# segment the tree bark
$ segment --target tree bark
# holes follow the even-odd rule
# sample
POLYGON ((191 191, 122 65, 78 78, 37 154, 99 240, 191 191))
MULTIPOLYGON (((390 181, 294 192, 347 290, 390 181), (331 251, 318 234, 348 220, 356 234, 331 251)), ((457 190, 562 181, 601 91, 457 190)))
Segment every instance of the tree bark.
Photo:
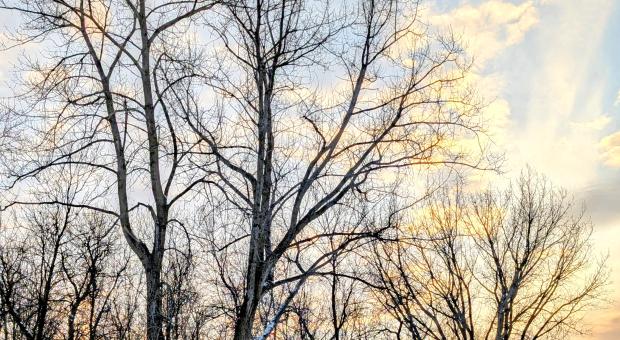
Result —
MULTIPOLYGON (((235 323, 235 329, 234 340, 252 340, 253 324, 262 292, 259 285, 258 287, 254 282, 250 282, 254 286, 251 288, 246 290, 246 294, 235 323)), ((255 273, 255 277, 261 275, 255 273)))
POLYGON ((147 295, 146 299, 147 307, 147 340, 164 340, 162 329, 163 322, 162 317, 161 271, 161 266, 151 266, 149 268, 145 268, 146 276, 147 295))

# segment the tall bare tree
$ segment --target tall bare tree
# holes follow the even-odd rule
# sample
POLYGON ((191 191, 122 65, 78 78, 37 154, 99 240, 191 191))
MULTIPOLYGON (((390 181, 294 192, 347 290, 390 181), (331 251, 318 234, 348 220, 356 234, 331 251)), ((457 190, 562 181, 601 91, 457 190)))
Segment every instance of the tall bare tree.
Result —
MULTIPOLYGON (((231 1, 220 8, 211 28, 219 40, 213 50, 204 54, 204 67, 184 70, 188 77, 174 85, 170 92, 180 98, 189 92, 195 98, 176 108, 199 138, 201 152, 213 157, 215 163, 203 167, 226 200, 217 205, 228 218, 221 225, 215 249, 233 250, 247 261, 241 270, 244 282, 223 285, 237 299, 234 338, 267 337, 277 325, 280 317, 306 280, 331 263, 333 258, 371 239, 379 238, 385 226, 368 223, 370 215, 389 214, 386 200, 394 190, 388 174, 407 174, 412 167, 437 168, 441 165, 487 167, 486 161, 454 146, 458 138, 471 138, 481 132, 478 102, 474 93, 461 85, 470 65, 454 37, 437 35, 419 20, 417 1, 371 0, 334 2, 293 0, 289 1, 259 0, 255 1, 231 1), (346 212, 336 219, 334 207, 347 207, 346 212), (329 251, 325 246, 329 238, 337 244, 329 251), (201 72, 200 82, 189 76, 201 72)), ((235 271, 240 267, 224 264, 224 271, 235 271)))
POLYGON ((400 336, 418 339, 560 339, 572 333, 583 333, 587 328, 579 321, 588 310, 604 303, 603 290, 607 282, 607 271, 603 261, 598 261, 590 246, 591 225, 563 190, 556 189, 545 179, 528 169, 512 188, 503 192, 491 191, 466 195, 460 192, 430 202, 413 227, 402 235, 415 236, 416 241, 383 244, 376 247, 375 269, 377 284, 385 288, 380 290, 378 300, 397 322, 400 336))
POLYGON ((48 53, 23 61, 28 73, 16 102, 6 110, 17 121, 23 121, 21 139, 6 155, 7 188, 13 192, 32 184, 53 168, 68 164, 97 175, 83 184, 92 190, 71 202, 16 195, 9 204, 53 204, 103 213, 118 219, 126 241, 141 263, 145 273, 147 338, 160 339, 175 332, 176 312, 180 302, 171 298, 169 307, 163 307, 162 273, 167 263, 165 255, 176 244, 168 238, 173 228, 187 233, 187 214, 177 206, 196 207, 198 201, 216 218, 200 232, 212 260, 207 265, 223 288, 229 306, 219 306, 223 314, 233 317, 234 339, 267 338, 276 327, 301 288, 313 276, 329 277, 333 262, 384 236, 397 210, 411 202, 391 203, 399 193, 397 183, 416 169, 434 170, 441 166, 486 168, 488 161, 455 145, 462 138, 476 138, 481 131, 478 98, 462 82, 470 67, 455 37, 437 34, 418 18, 418 2, 391 0, 349 0, 337 3, 321 0, 194 1, 98 0, 0 0, 0 8, 18 13, 26 19, 14 36, 17 43, 41 41, 48 53), (192 33, 199 32, 207 39, 196 39, 192 33))
MULTIPOLYGON (((168 230, 174 222, 174 205, 193 189, 204 182, 204 177, 186 173, 193 144, 184 138, 183 128, 169 112, 169 107, 178 105, 167 101, 166 93, 179 76, 170 70, 164 78, 157 75, 166 68, 183 67, 183 53, 177 53, 190 23, 205 11, 211 9, 215 2, 208 0, 157 1, 135 0, 90 0, 50 1, 2 0, 0 6, 7 14, 20 14, 24 22, 12 35, 17 44, 38 41, 44 46, 46 53, 23 61, 28 74, 16 97, 16 103, 8 110, 16 121, 24 118, 22 142, 9 159, 8 188, 25 186, 51 168, 71 164, 99 174, 98 182, 90 182, 92 194, 70 205, 110 215, 118 219, 127 243, 141 262, 146 275, 147 325, 149 339, 162 339, 162 295, 161 274, 168 230), (133 218, 144 215, 151 219, 149 224, 142 225, 133 218)), ((68 205, 59 201, 40 202, 34 198, 18 197, 11 204, 38 203, 68 205)))

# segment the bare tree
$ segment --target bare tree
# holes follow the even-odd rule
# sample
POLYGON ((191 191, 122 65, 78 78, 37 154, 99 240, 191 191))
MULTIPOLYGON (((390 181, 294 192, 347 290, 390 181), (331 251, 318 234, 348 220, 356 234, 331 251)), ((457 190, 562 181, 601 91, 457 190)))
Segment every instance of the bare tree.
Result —
POLYGON ((165 339, 193 339, 198 340, 208 336, 207 325, 215 318, 206 301, 208 295, 200 292, 201 283, 196 274, 201 267, 197 263, 196 257, 191 248, 191 239, 171 235, 170 251, 174 251, 165 262, 164 287, 164 314, 166 318, 165 339))
MULTIPOLYGON (((392 187, 382 176, 388 172, 397 173, 415 166, 433 168, 441 165, 487 167, 483 160, 453 146, 455 139, 476 136, 481 130, 476 97, 471 91, 458 86, 468 70, 468 63, 454 37, 436 36, 419 21, 417 3, 392 0, 347 1, 338 3, 323 1, 233 1, 220 8, 221 16, 211 24, 220 44, 210 53, 206 53, 201 83, 195 79, 177 83, 170 92, 177 94, 193 93, 194 99, 177 108, 200 139, 201 151, 214 157, 215 163, 204 168, 226 200, 219 207, 227 216, 236 214, 222 224, 215 249, 235 249, 247 262, 242 268, 243 281, 225 285, 233 298, 240 291, 236 305, 235 339, 248 339, 255 335, 254 324, 261 324, 259 338, 270 334, 305 281, 331 263, 333 257, 381 234, 384 227, 367 223, 370 209, 377 213, 384 209, 392 187), (348 207, 348 212, 326 230, 317 225, 335 206, 348 207), (334 234, 338 236, 334 250, 323 252, 325 241, 334 234), (273 301, 271 296, 283 296, 279 301, 273 301), (274 289, 284 290, 285 294, 273 293, 274 289), (244 242, 239 248, 230 244, 244 242), (302 259, 290 265, 290 259, 302 259), (211 99, 207 105, 201 98, 211 99)), ((239 266, 223 264, 224 269, 236 271, 239 266)), ((189 68, 188 75, 200 72, 189 68)))
POLYGON ((53 176, 56 181, 43 182, 35 192, 40 197, 67 203, 63 205, 32 205, 14 213, 14 218, 3 221, 2 230, 3 240, 0 249, 0 304, 3 317, 1 327, 5 339, 38 339, 63 338, 70 339, 85 338, 94 339, 105 335, 108 328, 111 297, 117 293, 117 286, 128 279, 125 274, 129 259, 120 252, 114 220, 107 216, 73 207, 72 203, 80 193, 81 185, 74 183, 77 177, 70 167, 65 167, 63 173, 53 176))
POLYGON ((142 317, 139 313, 141 305, 140 301, 141 296, 139 292, 143 291, 143 284, 142 280, 133 281, 129 280, 119 287, 118 293, 113 296, 110 303, 110 324, 108 333, 112 338, 122 340, 140 339, 144 338, 144 328, 142 323, 136 319, 142 317))
MULTIPOLYGON (((8 228, 17 240, 9 241, 10 234, 3 246, 1 258, 2 266, 2 282, 0 289, 2 300, 3 313, 9 316, 10 323, 3 325, 6 329, 12 324, 18 330, 19 338, 30 339, 44 339, 61 331, 60 311, 63 307, 59 297, 62 283, 59 278, 62 274, 62 259, 64 247, 68 241, 69 227, 76 219, 76 213, 71 206, 58 206, 49 208, 29 209, 23 213, 21 226, 15 225, 8 228)), ((51 185, 37 193, 65 202, 72 202, 76 194, 75 190, 59 188, 51 185)))
MULTIPOLYGON (((169 108, 178 105, 168 101, 167 91, 180 78, 173 68, 182 68, 185 60, 179 49, 189 24, 203 12, 212 8, 215 2, 206 0, 168 1, 129 0, 125 1, 105 0, 37 1, 1 0, 0 9, 23 16, 24 24, 13 32, 16 44, 38 41, 46 47, 46 53, 33 59, 25 59, 23 64, 29 73, 24 84, 26 90, 17 95, 15 105, 8 110, 16 120, 25 116, 24 139, 11 155, 7 169, 8 187, 26 186, 51 168, 71 164, 100 175, 98 181, 90 183, 93 194, 86 199, 74 201, 70 206, 90 209, 118 219, 127 243, 141 262, 146 275, 147 325, 149 339, 162 339, 162 266, 166 245, 166 236, 174 219, 173 206, 187 194, 204 183, 205 178, 187 172, 193 145, 184 138, 183 128, 170 113, 169 108), (150 223, 142 223, 144 214, 151 219, 150 223), (157 75, 166 70, 166 76, 157 75)), ((28 200, 18 196, 11 204, 39 203, 68 205, 66 202, 28 200)))
POLYGON ((528 339, 549 338, 560 339, 571 333, 585 331, 586 327, 578 321, 586 311, 603 302, 603 289, 607 281, 607 272, 604 262, 597 262, 590 246, 591 225, 563 190, 556 189, 546 180, 528 169, 511 189, 502 192, 492 191, 468 195, 458 192, 451 199, 446 194, 442 200, 431 201, 419 218, 422 222, 414 223, 413 234, 417 240, 376 246, 375 270, 377 283, 386 288, 377 291, 384 308, 398 321, 397 335, 419 339, 528 339))
POLYGON ((66 288, 65 299, 69 302, 66 333, 65 339, 70 340, 87 338, 93 340, 110 334, 111 326, 110 318, 111 308, 111 301, 118 292, 120 286, 124 284, 129 278, 126 274, 130 266, 128 255, 123 252, 117 236, 115 221, 107 216, 90 212, 86 213, 76 225, 69 230, 70 237, 67 245, 61 256, 62 278, 66 288))

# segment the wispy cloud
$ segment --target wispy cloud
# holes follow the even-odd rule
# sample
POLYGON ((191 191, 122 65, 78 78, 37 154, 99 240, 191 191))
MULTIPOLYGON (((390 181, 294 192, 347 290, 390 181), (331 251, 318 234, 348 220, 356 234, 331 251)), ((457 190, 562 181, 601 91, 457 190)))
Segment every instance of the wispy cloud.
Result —
MULTIPOLYGON (((514 164, 531 164, 553 178, 558 184, 575 189, 583 188, 596 179, 600 158, 598 154, 598 143, 603 129, 610 121, 603 105, 603 95, 607 80, 603 76, 593 81, 589 78, 596 65, 606 25, 610 18, 612 2, 604 0, 583 1, 570 0, 566 1, 548 1, 540 7, 540 23, 527 42, 527 53, 522 53, 520 57, 527 60, 520 64, 526 68, 517 71, 523 73, 523 84, 513 84, 521 88, 525 96, 513 99, 511 103, 519 106, 518 119, 520 124, 516 125, 513 149, 517 156, 512 158, 514 164)), ((514 65, 504 65, 504 69, 510 69, 514 65)))
POLYGON ((507 1, 491 0, 476 6, 467 3, 448 12, 431 16, 431 23, 435 25, 452 28, 458 34, 463 36, 468 52, 474 56, 478 67, 481 67, 507 48, 520 42, 527 31, 531 29, 538 21, 538 14, 533 2, 529 1, 517 5, 507 1))
MULTIPOLYGON (((487 103, 482 111, 485 122, 485 128, 497 148, 493 151, 502 152, 511 139, 511 105, 504 95, 506 83, 504 74, 492 64, 507 51, 522 42, 528 32, 532 30, 539 22, 539 13, 534 1, 527 1, 520 3, 498 0, 493 0, 475 4, 465 2, 447 11, 432 10, 430 16, 430 23, 435 27, 453 32, 463 43, 467 54, 475 59, 472 72, 465 81, 474 87, 487 103)), ((497 179, 492 173, 470 175, 470 183, 473 188, 486 186, 490 180, 497 179)))

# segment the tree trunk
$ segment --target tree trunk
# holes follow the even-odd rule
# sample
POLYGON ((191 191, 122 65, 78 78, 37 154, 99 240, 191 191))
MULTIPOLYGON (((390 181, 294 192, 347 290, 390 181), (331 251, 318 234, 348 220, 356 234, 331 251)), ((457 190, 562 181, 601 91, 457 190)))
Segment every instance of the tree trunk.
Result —
POLYGON ((253 322, 255 315, 257 306, 248 306, 248 303, 254 305, 250 302, 245 301, 242 306, 241 311, 236 320, 235 327, 234 340, 252 340, 253 322))
POLYGON ((146 268, 147 302, 146 300, 147 308, 147 340, 163 340, 164 338, 162 330, 163 323, 162 316, 162 305, 161 282, 161 270, 160 266, 151 266, 150 268, 146 268))
POLYGON ((234 340, 252 340, 253 324, 262 292, 259 285, 258 287, 254 281, 255 284, 250 288, 246 288, 246 294, 242 305, 241 306, 239 314, 235 323, 235 329, 234 340))
POLYGON ((78 302, 73 304, 70 309, 67 328, 67 335, 66 340, 74 340, 76 337, 75 321, 77 314, 79 306, 79 300, 78 302))

